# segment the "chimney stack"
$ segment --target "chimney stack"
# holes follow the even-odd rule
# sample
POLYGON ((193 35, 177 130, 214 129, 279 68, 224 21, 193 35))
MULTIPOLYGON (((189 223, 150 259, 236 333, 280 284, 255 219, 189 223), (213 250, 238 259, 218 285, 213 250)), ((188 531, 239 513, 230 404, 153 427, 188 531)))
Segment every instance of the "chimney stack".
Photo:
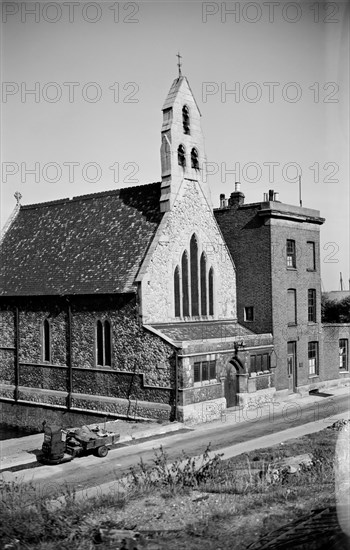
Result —
POLYGON ((231 207, 234 206, 239 206, 244 204, 245 195, 241 192, 241 183, 239 182, 235 182, 235 190, 231 195, 229 200, 229 204, 231 207))

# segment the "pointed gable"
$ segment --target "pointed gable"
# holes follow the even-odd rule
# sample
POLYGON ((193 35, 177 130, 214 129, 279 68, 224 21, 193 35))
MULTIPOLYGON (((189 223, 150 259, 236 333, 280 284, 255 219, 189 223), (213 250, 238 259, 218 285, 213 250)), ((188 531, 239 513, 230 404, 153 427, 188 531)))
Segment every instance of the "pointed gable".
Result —
POLYGON ((165 101, 163 105, 162 110, 168 109, 173 107, 176 99, 179 93, 180 89, 185 82, 192 96, 199 113, 201 116, 201 113, 189 83, 187 78, 184 76, 176 78, 173 82, 165 101))
POLYGON ((160 183, 152 184, 60 200, 46 203, 22 206, 13 222, 7 230, 0 247, 0 295, 14 296, 19 295, 39 295, 117 293, 135 292, 134 280, 162 217, 159 211, 160 183))

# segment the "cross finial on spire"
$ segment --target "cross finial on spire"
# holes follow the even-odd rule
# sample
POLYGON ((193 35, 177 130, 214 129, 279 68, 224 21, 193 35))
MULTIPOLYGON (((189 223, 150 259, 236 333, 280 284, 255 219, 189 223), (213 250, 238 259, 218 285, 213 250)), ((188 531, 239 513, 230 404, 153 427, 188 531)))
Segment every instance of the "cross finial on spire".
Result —
POLYGON ((15 199, 16 197, 17 205, 21 204, 20 203, 20 201, 22 197, 21 193, 18 191, 16 191, 14 195, 15 199))
POLYGON ((181 61, 182 57, 178 51, 178 54, 175 55, 178 57, 178 61, 177 66, 178 64, 179 77, 183 76, 182 75, 181 68, 182 64, 181 61))

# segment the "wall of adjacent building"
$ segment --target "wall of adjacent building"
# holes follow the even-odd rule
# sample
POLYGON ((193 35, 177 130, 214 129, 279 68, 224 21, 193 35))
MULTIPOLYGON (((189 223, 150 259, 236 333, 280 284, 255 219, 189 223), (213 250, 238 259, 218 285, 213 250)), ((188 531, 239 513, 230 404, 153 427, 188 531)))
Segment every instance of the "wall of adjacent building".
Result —
POLYGON ((322 327, 324 342, 324 360, 326 367, 326 380, 330 380, 337 379, 346 381, 347 378, 350 384, 350 377, 349 373, 350 367, 349 349, 350 343, 350 323, 337 323, 333 324, 329 323, 323 323, 322 327), (339 348, 339 339, 344 339, 348 340, 348 355, 347 359, 348 363, 347 370, 340 369, 339 348))
POLYGON ((238 208, 234 206, 215 210, 215 215, 225 240, 232 255, 236 268, 237 300, 237 314, 238 322, 256 333, 267 333, 272 332, 272 298, 271 265, 270 227, 264 226, 263 221, 257 217, 258 207, 238 208), (244 316, 244 307, 254 306, 254 322, 246 322, 244 316))
POLYGON ((274 343, 278 367, 276 375, 276 389, 283 389, 288 388, 289 384, 287 368, 287 341, 295 341, 297 357, 296 365, 297 373, 297 386, 313 384, 325 379, 326 375, 323 357, 323 346, 321 322, 321 287, 320 264, 319 235, 319 226, 309 223, 303 223, 286 220, 273 219, 268 222, 271 228, 272 274, 272 302, 274 343), (317 341, 319 345, 319 376, 309 376, 308 365, 308 345, 309 341, 317 341), (288 326, 287 295, 288 289, 296 289, 297 322, 296 326, 288 326), (296 269, 287 268, 286 251, 286 245, 287 239, 294 240, 296 245, 296 269), (316 323, 308 323, 308 289, 316 289, 316 323), (307 241, 315 241, 316 261, 316 271, 308 271, 307 257, 307 241))

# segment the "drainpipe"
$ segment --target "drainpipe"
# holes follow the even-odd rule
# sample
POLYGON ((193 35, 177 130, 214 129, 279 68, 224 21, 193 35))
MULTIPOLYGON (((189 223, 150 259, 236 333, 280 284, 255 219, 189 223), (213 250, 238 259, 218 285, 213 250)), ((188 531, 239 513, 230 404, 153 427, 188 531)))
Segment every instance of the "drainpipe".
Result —
POLYGON ((175 353, 175 421, 179 420, 178 419, 178 351, 176 348, 175 353))
POLYGON ((67 334, 68 338, 67 355, 68 377, 68 386, 67 391, 68 389, 67 402, 67 409, 71 411, 72 405, 72 393, 73 387, 72 364, 72 317, 71 304, 68 297, 66 298, 67 302, 67 334))
POLYGON ((19 398, 19 335, 19 309, 17 305, 15 308, 15 325, 14 329, 15 335, 15 366, 15 381, 14 400, 17 402, 19 398))

